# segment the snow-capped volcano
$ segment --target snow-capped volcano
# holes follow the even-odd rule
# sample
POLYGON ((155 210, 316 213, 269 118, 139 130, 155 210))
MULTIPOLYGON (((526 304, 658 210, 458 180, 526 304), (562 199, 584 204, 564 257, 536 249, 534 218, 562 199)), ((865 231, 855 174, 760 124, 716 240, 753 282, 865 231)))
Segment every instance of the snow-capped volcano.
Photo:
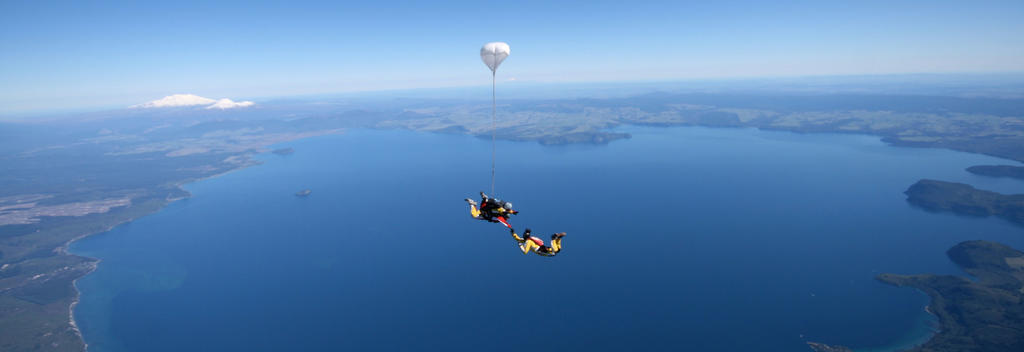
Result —
POLYGON ((215 103, 214 99, 206 98, 191 94, 175 94, 156 100, 132 106, 136 108, 150 108, 171 107, 182 106, 209 105, 215 103))
POLYGON ((213 104, 206 107, 206 109, 225 109, 241 107, 246 107, 254 105, 254 103, 250 101, 235 102, 226 98, 218 100, 213 104))
POLYGON ((203 97, 191 94, 174 94, 160 99, 136 105, 130 106, 133 108, 158 108, 173 107, 196 106, 206 106, 206 109, 226 109, 251 106, 255 104, 250 101, 235 102, 229 99, 225 98, 218 100, 203 97))

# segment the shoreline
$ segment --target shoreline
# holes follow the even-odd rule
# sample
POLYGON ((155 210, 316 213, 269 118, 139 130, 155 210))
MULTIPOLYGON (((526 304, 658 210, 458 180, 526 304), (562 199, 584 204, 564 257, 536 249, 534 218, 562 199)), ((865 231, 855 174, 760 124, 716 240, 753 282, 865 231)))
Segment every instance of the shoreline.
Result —
POLYGON ((334 129, 321 134, 306 136, 290 140, 282 141, 262 147, 256 151, 239 155, 244 159, 237 166, 222 172, 198 178, 182 181, 174 186, 184 192, 185 196, 174 198, 169 197, 164 199, 164 203, 153 211, 124 221, 113 225, 101 231, 80 235, 73 238, 54 250, 60 255, 68 255, 91 259, 90 267, 86 272, 72 281, 72 287, 75 293, 71 300, 68 311, 69 315, 68 322, 70 326, 83 345, 83 351, 88 351, 88 344, 76 322, 74 311, 80 300, 82 294, 77 285, 78 280, 96 271, 102 259, 80 255, 70 252, 70 245, 77 241, 91 236, 108 232, 119 226, 159 212, 174 202, 192 197, 192 193, 186 190, 184 186, 191 183, 198 182, 222 176, 229 173, 245 169, 249 167, 262 165, 261 161, 254 160, 252 156, 272 152, 267 147, 280 143, 284 143, 311 137, 343 133, 345 129, 334 129))
POLYGON ((932 340, 937 335, 939 331, 937 327, 939 323, 939 317, 932 312, 930 307, 934 302, 934 298, 929 295, 924 291, 916 288, 915 290, 926 297, 927 303, 923 308, 923 310, 926 314, 927 318, 922 321, 923 325, 922 327, 926 329, 927 333, 920 337, 906 340, 906 344, 900 344, 887 349, 887 351, 892 352, 908 351, 921 346, 932 340))
POLYGON ((1024 322, 1014 318, 1014 314, 1019 311, 1020 291, 1018 285, 1013 285, 1017 277, 1024 272, 1024 268, 1010 264, 1010 259, 1024 259, 1024 253, 1005 244, 984 240, 969 240, 958 243, 946 252, 948 258, 967 275, 919 274, 906 275, 885 273, 876 277, 879 281, 899 288, 913 288, 928 295, 931 301, 926 310, 929 314, 937 316, 937 323, 934 327, 935 335, 921 345, 930 350, 945 351, 964 350, 976 345, 973 341, 987 342, 986 350, 999 351, 1017 351, 1024 337, 1014 332, 1024 327, 1024 322), (992 315, 992 311, 1008 313, 992 315))
POLYGON ((72 286, 76 294, 69 305, 69 324, 83 344, 83 350, 88 351, 88 344, 85 340, 78 326, 74 316, 74 310, 80 301, 81 292, 78 288, 77 284, 78 280, 90 274, 97 269, 101 259, 92 258, 97 260, 91 264, 91 268, 81 276, 72 281, 72 286))
MULTIPOLYGON (((257 166, 262 163, 255 162, 253 163, 247 163, 220 173, 179 183, 175 186, 186 193, 187 196, 175 198, 166 198, 164 203, 160 207, 153 211, 111 226, 104 230, 92 233, 80 235, 68 241, 62 246, 56 249, 61 255, 71 255, 89 259, 93 261, 88 271, 71 281, 75 294, 69 306, 69 324, 84 346, 83 351, 88 351, 88 344, 79 328, 75 319, 74 308, 78 305, 82 294, 77 285, 78 280, 92 273, 97 269, 102 259, 80 255, 70 252, 69 248, 71 244, 77 241, 91 236, 108 232, 119 226, 156 213, 162 210, 172 203, 184 199, 190 198, 193 195, 182 187, 189 183, 197 182, 217 177, 253 166, 257 166)), ((251 155, 245 155, 246 162, 250 161, 251 155)), ((253 154, 258 154, 265 153, 263 151, 253 154)))
POLYGON ((939 317, 932 312, 930 308, 934 299, 924 291, 919 289, 914 289, 919 293, 924 294, 928 302, 922 309, 926 314, 924 319, 918 321, 915 327, 910 330, 906 335, 889 344, 875 347, 861 347, 853 348, 842 345, 830 345, 822 342, 804 341, 813 350, 819 352, 898 352, 911 351, 927 343, 936 337, 940 331, 939 326, 939 317), (919 336, 909 337, 919 330, 928 332, 919 336))
MULTIPOLYGON (((607 131, 617 131, 623 126, 631 126, 657 128, 697 128, 720 129, 747 129, 766 132, 781 132, 802 135, 826 135, 849 136, 861 136, 876 139, 885 146, 889 147, 913 149, 935 149, 995 158, 1004 161, 1008 165, 1019 166, 1024 165, 1024 159, 1018 160, 1010 156, 961 148, 955 146, 935 145, 924 143, 915 143, 894 139, 889 136, 868 131, 846 131, 842 130, 828 131, 807 131, 796 129, 749 125, 729 126, 675 124, 649 124, 623 123, 622 125, 611 128, 607 131)), ((525 140, 504 139, 508 141, 523 141, 525 140)), ((411 129, 415 132, 420 130, 411 129)), ((430 131, 423 132, 438 133, 430 131)))
MULTIPOLYGON (((939 320, 938 316, 931 312, 930 307, 934 299, 929 296, 924 291, 916 290, 927 297, 928 303, 924 306, 923 310, 928 318, 923 319, 921 326, 922 330, 927 330, 927 333, 919 337, 902 339, 893 344, 879 348, 853 349, 856 352, 894 352, 909 351, 921 346, 932 340, 937 335, 939 331, 936 326, 939 320)), ((909 331, 912 333, 917 329, 909 331)))

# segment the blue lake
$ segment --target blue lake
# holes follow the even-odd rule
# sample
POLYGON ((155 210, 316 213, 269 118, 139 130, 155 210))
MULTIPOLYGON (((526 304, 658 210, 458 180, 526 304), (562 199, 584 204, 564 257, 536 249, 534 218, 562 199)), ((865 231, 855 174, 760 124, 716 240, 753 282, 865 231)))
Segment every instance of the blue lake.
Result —
POLYGON ((77 281, 82 294, 75 315, 91 351, 249 351, 430 350, 469 351, 574 350, 803 351, 807 340, 846 345, 864 350, 891 350, 927 339, 933 319, 923 310, 928 298, 915 290, 886 286, 873 279, 879 272, 964 274, 944 256, 948 248, 963 240, 988 239, 1024 249, 1024 229, 1002 220, 926 212, 907 204, 902 191, 921 178, 966 182, 983 189, 1024 194, 1024 182, 970 175, 964 167, 1008 162, 994 158, 945 150, 889 147, 873 136, 793 133, 738 129, 625 127, 634 137, 605 146, 546 146, 523 142, 498 142, 497 194, 513 202, 522 213, 511 220, 518 229, 529 227, 544 238, 554 232, 568 231, 563 252, 553 259, 521 254, 504 227, 470 219, 464 199, 490 187, 490 141, 467 136, 391 131, 357 130, 282 144, 296 149, 292 156, 262 155, 263 164, 186 186, 194 197, 173 203, 160 212, 72 244, 72 252, 102 259, 97 271, 77 281), (313 193, 304 199, 293 194, 308 187, 313 193))

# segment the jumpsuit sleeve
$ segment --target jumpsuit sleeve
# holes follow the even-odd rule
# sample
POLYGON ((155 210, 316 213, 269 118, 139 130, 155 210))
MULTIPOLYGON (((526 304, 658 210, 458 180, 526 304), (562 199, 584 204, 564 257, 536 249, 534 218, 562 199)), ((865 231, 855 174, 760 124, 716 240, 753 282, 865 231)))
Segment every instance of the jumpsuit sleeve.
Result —
POLYGON ((530 244, 532 244, 532 241, 525 241, 524 243, 520 243, 519 246, 523 254, 528 254, 530 250, 530 244))

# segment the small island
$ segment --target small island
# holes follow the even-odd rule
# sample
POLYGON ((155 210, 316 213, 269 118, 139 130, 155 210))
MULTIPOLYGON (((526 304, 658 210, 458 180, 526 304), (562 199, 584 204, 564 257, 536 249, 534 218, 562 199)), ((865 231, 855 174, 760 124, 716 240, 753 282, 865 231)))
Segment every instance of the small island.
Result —
POLYGON ((313 192, 309 189, 305 189, 295 193, 295 196, 300 197, 305 197, 311 194, 313 192))
POLYGON ((1004 177, 1020 179, 1024 180, 1024 166, 998 165, 979 165, 977 166, 972 166, 966 169, 968 172, 979 175, 993 177, 1004 177))
POLYGON ((923 179, 917 182, 904 192, 908 196, 907 201, 917 206, 934 211, 950 211, 961 215, 980 216, 987 216, 994 215, 1024 225, 1024 194, 1008 195, 978 189, 966 184, 923 179))
POLYGON ((286 147, 288 148, 281 148, 273 150, 272 153, 279 155, 289 155, 294 153, 294 149, 290 147, 286 147))

